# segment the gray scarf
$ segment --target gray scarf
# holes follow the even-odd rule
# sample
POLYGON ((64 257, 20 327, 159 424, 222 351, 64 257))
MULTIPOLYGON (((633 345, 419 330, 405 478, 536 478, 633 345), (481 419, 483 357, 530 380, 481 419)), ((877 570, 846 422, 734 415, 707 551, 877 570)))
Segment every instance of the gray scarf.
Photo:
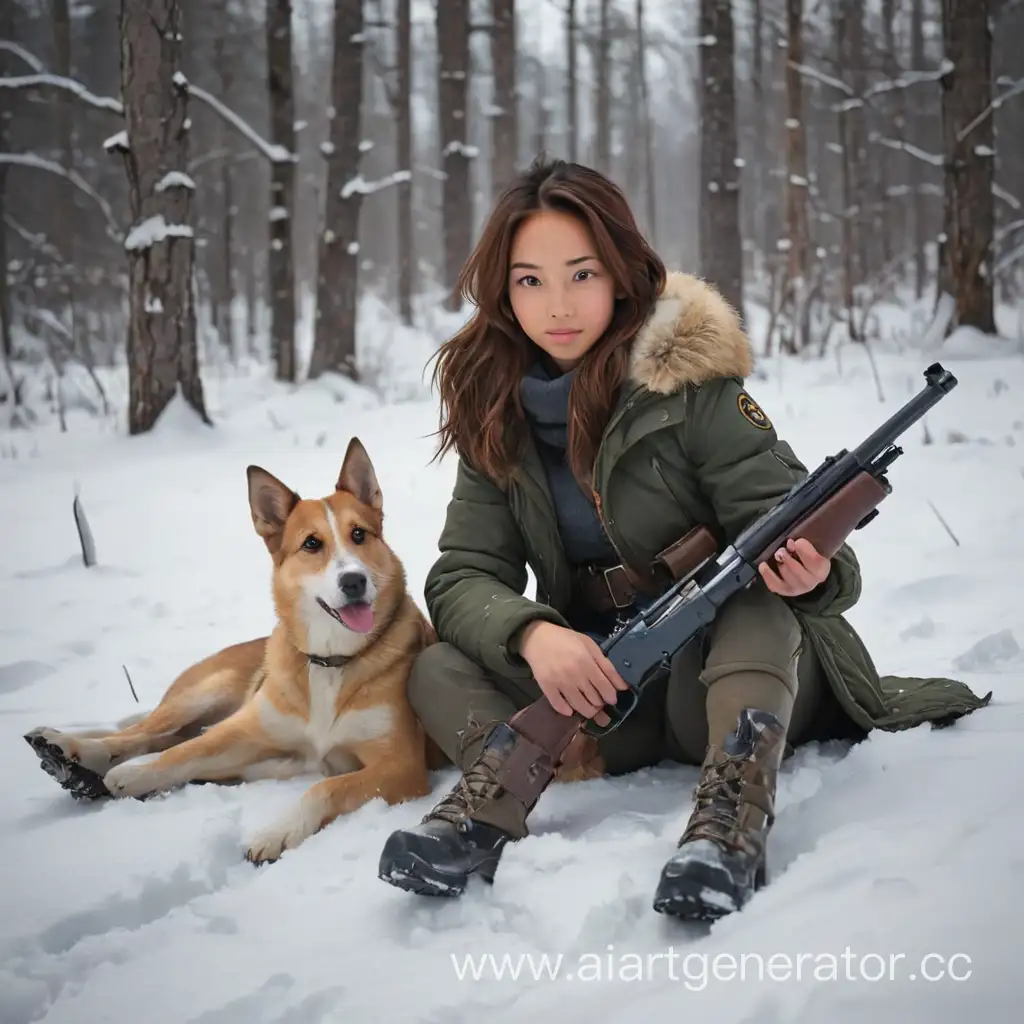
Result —
POLYGON ((563 545, 570 562, 576 564, 591 562, 615 564, 618 558, 600 523, 591 496, 582 489, 573 475, 567 459, 568 435, 568 402, 575 371, 553 376, 538 362, 521 381, 520 397, 544 463, 563 545))

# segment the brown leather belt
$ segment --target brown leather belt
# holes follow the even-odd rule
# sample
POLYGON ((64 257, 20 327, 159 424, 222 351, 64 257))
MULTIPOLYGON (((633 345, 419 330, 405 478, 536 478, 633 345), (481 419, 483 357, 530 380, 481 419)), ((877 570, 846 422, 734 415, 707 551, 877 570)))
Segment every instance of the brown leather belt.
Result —
POLYGON ((586 606, 599 613, 622 610, 630 607, 642 592, 656 597, 666 586, 688 576, 707 560, 715 555, 718 546, 715 537, 706 526, 700 525, 659 553, 649 567, 645 578, 621 564, 612 566, 584 565, 574 570, 574 592, 586 606))
POLYGON ((591 565, 582 566, 577 569, 574 576, 575 589, 580 599, 588 608, 600 613, 625 609, 632 605, 637 597, 637 590, 631 583, 626 569, 621 564, 607 567, 591 565))

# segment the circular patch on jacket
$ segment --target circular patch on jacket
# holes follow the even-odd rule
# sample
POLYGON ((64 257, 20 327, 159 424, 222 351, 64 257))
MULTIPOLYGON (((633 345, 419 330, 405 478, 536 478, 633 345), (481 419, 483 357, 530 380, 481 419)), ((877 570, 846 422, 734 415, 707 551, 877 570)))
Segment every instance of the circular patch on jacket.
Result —
POLYGON ((741 392, 738 398, 738 408, 742 415, 755 427, 762 430, 770 430, 772 426, 771 421, 757 403, 745 392, 741 392))

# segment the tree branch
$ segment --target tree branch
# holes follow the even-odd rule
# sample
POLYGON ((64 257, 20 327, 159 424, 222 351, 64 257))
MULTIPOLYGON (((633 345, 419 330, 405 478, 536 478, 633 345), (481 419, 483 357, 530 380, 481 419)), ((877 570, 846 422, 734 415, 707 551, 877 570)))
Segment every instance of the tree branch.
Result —
POLYGON ((0 153, 0 164, 28 167, 48 172, 65 178, 93 200, 103 213, 107 223, 108 234, 118 242, 123 237, 109 204, 73 169, 65 168, 56 162, 50 161, 33 154, 0 153))
POLYGON ((993 113, 1002 106, 1005 101, 1024 92, 1024 79, 1020 79, 1008 91, 997 97, 974 119, 957 134, 957 141, 961 142, 993 113))
POLYGON ((237 130, 249 141, 272 163, 280 163, 297 162, 297 157, 282 146, 272 145, 264 139, 245 121, 218 99, 205 90, 189 82, 181 72, 177 72, 174 77, 174 84, 188 91, 189 96, 193 96, 206 104, 223 119, 237 130))
POLYGON ((0 40, 0 49, 14 54, 23 60, 34 72, 41 73, 45 73, 45 66, 32 54, 27 50, 15 42, 8 40, 0 40))
MULTIPOLYGON (((0 48, 13 50, 38 72, 32 75, 0 77, 0 88, 18 89, 39 88, 57 88, 71 93, 84 102, 99 109, 103 109, 123 117, 124 109, 121 102, 111 97, 97 96, 81 83, 73 79, 45 73, 42 63, 30 53, 16 44, 0 41, 0 48)), ((174 84, 207 105, 255 146, 272 163, 297 162, 297 157, 282 147, 270 144, 264 139, 246 122, 222 102, 205 90, 188 82, 184 75, 179 72, 174 75, 174 84)), ((108 141, 108 149, 123 147, 126 141, 120 133, 108 141)))
POLYGON ((993 184, 992 192, 994 196, 1004 201, 1012 208, 1016 211, 1020 211, 1024 205, 1019 199, 997 184, 993 184))
POLYGON ((365 195, 372 194, 385 188, 410 180, 412 174, 407 170, 400 170, 373 182, 368 182, 359 175, 347 182, 341 190, 341 198, 347 198, 353 194, 358 193, 365 195))
POLYGON ((85 102, 94 107, 107 110, 123 116, 123 107, 119 100, 108 97, 97 96, 80 83, 71 79, 44 73, 22 76, 0 76, 0 88, 19 89, 27 89, 45 87, 61 89, 72 93, 85 102))
POLYGON ((869 141, 878 143, 889 148, 905 152, 909 155, 938 168, 944 167, 945 158, 940 154, 930 153, 904 140, 884 137, 877 133, 872 133, 869 137, 869 141))

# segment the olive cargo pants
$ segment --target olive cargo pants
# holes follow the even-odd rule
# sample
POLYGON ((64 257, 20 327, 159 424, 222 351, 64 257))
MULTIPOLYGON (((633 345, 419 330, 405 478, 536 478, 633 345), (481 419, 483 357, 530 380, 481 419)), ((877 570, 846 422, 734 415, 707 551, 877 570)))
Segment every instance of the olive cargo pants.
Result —
MULTIPOLYGON (((790 746, 840 735, 842 712, 810 644, 804 644, 798 622, 786 602, 758 581, 729 601, 705 632, 675 656, 670 673, 648 684, 636 709, 615 731, 597 742, 606 774, 624 774, 666 759, 701 766, 710 743, 719 744, 734 728, 741 708, 752 707, 770 711, 787 727, 790 746)), ((425 649, 416 660, 408 684, 408 696, 427 733, 459 769, 464 769, 479 755, 489 726, 510 716, 542 696, 537 684, 490 675, 457 648, 442 641, 425 649)))

